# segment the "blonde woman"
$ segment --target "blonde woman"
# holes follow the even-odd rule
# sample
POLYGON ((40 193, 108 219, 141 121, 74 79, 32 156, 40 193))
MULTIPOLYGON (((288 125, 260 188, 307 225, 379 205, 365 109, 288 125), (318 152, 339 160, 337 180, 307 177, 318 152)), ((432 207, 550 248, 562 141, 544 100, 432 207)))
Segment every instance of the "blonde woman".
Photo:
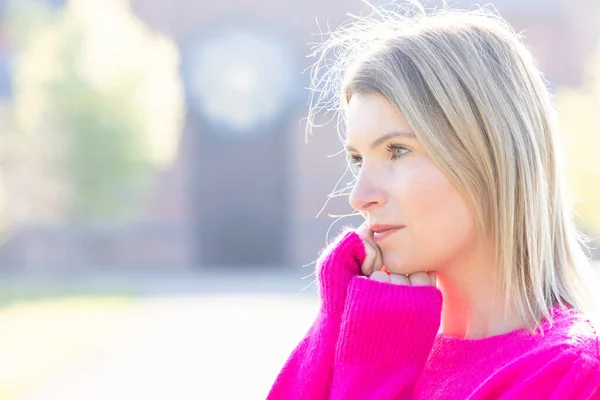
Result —
POLYGON ((448 10, 406 13, 380 10, 377 18, 353 20, 336 32, 318 49, 320 60, 313 71, 318 97, 310 113, 330 107, 331 92, 339 93, 337 109, 345 125, 344 144, 356 176, 349 203, 365 218, 359 229, 346 229, 322 253, 316 267, 321 306, 315 322, 290 356, 271 389, 268 399, 600 399, 600 358, 591 285, 598 285, 572 220, 561 170, 560 147, 551 97, 527 49, 503 19, 486 11, 461 12, 448 10))

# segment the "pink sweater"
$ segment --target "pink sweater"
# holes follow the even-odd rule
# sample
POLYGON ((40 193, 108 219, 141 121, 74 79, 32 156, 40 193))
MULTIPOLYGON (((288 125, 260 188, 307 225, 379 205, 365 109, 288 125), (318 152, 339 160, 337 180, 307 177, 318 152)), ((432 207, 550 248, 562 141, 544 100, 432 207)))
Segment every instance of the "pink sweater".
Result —
POLYGON ((364 250, 361 239, 352 230, 342 233, 322 254, 317 265, 321 306, 317 317, 305 336, 292 353, 271 388, 268 400, 291 399, 321 400, 448 399, 458 400, 469 399, 600 399, 600 361, 597 335, 587 320, 573 310, 553 308, 554 324, 543 320, 542 335, 533 335, 523 329, 478 340, 462 339, 438 334, 441 316, 442 294, 437 288, 404 286, 382 283, 359 276, 364 250))

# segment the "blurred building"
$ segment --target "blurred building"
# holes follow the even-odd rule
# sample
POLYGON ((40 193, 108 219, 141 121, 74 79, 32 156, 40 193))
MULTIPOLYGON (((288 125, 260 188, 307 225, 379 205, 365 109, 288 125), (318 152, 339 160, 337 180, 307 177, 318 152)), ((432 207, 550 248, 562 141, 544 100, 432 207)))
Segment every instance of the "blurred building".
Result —
MULTIPOLYGON (((146 268, 202 269, 229 265, 299 267, 314 260, 325 242, 325 233, 334 220, 326 213, 343 214, 351 212, 346 197, 334 198, 319 218, 315 219, 344 170, 344 156, 325 157, 339 152, 342 148, 333 124, 321 129, 305 143, 305 125, 302 120, 306 113, 308 74, 300 74, 313 60, 304 58, 310 51, 308 43, 319 41, 317 19, 321 30, 333 29, 345 20, 347 12, 358 13, 367 11, 363 3, 339 0, 282 2, 271 0, 222 0, 218 2, 178 0, 132 0, 133 11, 151 27, 173 38, 181 50, 182 62, 181 71, 185 83, 188 110, 177 163, 159 178, 156 188, 147 200, 145 222, 102 230, 83 237, 77 233, 58 234, 34 229, 19 230, 0 252, 3 263, 34 270, 69 264, 146 268)), ((582 78, 584 62, 593 50, 600 33, 600 1, 580 0, 576 3, 565 0, 494 0, 494 5, 524 37, 553 87, 578 84, 582 78)), ((475 1, 456 1, 452 5, 470 7, 475 1)))

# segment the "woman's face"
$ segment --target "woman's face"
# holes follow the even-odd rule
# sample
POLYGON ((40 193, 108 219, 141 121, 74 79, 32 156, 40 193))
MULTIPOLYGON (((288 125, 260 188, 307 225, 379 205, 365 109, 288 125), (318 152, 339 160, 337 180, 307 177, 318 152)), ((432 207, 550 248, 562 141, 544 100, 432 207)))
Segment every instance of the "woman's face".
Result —
POLYGON ((374 238, 382 252, 384 265, 392 272, 406 274, 422 271, 438 271, 474 250, 476 235, 474 221, 467 203, 451 182, 434 163, 401 114, 384 97, 374 94, 352 96, 347 112, 347 136, 346 149, 357 178, 350 197, 351 206, 360 212, 375 233, 374 238), (386 230, 391 227, 400 228, 386 230))

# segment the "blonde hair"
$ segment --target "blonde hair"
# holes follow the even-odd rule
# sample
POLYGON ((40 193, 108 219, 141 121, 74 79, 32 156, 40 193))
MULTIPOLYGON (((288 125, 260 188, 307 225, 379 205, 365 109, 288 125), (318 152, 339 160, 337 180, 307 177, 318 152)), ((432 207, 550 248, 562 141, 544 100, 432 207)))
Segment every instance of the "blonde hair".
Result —
POLYGON ((312 94, 308 130, 312 130, 316 116, 323 111, 335 111, 339 122, 344 119, 346 106, 354 94, 377 93, 392 103, 405 118, 436 164, 461 191, 473 209, 480 235, 491 235, 496 251, 495 292, 502 296, 507 310, 516 310, 524 325, 534 332, 542 317, 552 320, 550 310, 556 303, 583 311, 595 324, 596 303, 590 285, 596 279, 591 264, 583 250, 584 238, 575 227, 562 173, 555 111, 549 91, 529 52, 513 29, 495 12, 484 9, 462 11, 446 9, 426 10, 413 2, 413 8, 375 9, 376 16, 355 18, 330 34, 328 39, 317 46, 313 55, 319 59, 312 67, 312 94))

